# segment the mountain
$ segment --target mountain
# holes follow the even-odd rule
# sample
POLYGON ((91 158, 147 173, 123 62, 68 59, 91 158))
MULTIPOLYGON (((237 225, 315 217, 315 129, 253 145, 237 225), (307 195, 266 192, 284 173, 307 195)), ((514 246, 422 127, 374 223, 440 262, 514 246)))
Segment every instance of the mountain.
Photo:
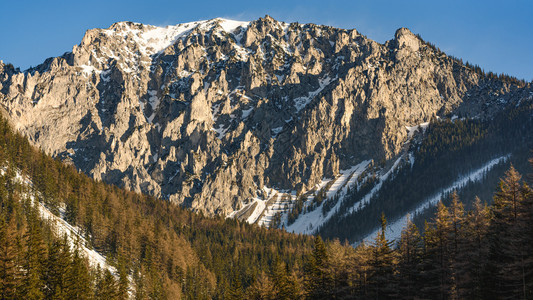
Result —
POLYGON ((48 154, 70 163, 91 177, 135 191, 163 198, 209 215, 229 216, 272 227, 284 227, 292 231, 359 240, 378 226, 379 215, 384 210, 392 220, 400 219, 436 194, 497 158, 504 158, 530 147, 532 85, 505 75, 498 76, 449 56, 405 28, 398 29, 393 39, 381 45, 356 31, 311 24, 285 23, 266 17, 250 22, 216 19, 162 27, 126 22, 115 23, 109 29, 90 29, 72 51, 22 72, 8 64, 0 63, 0 103, 13 126, 48 154), (409 198, 410 193, 392 193, 400 186, 421 190, 419 197, 409 198), (341 226, 351 226, 348 233, 338 231, 341 226))
POLYGON ((229 297, 230 286, 237 280, 247 289, 262 273, 267 272, 277 263, 295 267, 304 264, 307 253, 311 252, 312 238, 257 226, 231 219, 205 217, 166 201, 126 190, 94 180, 70 166, 52 158, 29 144, 27 138, 15 132, 4 118, 0 117, 0 296, 5 299, 20 299, 28 297, 43 299, 224 299, 229 297))

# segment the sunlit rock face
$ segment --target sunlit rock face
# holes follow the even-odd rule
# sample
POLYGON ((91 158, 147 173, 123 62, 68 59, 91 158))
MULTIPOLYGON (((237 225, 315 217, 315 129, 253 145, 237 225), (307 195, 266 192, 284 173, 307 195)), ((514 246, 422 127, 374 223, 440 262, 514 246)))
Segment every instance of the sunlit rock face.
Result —
POLYGON ((509 84, 482 77, 454 59, 435 49, 405 28, 399 29, 393 39, 383 44, 370 40, 356 31, 317 25, 279 22, 268 16, 252 22, 241 22, 219 19, 161 27, 125 22, 116 23, 107 29, 88 30, 80 44, 62 56, 48 59, 40 66, 21 72, 6 64, 0 63, 0 103, 17 129, 48 153, 67 161, 96 179, 170 200, 211 215, 227 215, 238 210, 253 199, 264 197, 267 189, 307 191, 325 177, 331 178, 343 170, 369 159, 388 160, 397 157, 408 139, 406 127, 426 122, 433 116, 457 115, 487 118, 500 108, 497 100, 518 88, 509 84))

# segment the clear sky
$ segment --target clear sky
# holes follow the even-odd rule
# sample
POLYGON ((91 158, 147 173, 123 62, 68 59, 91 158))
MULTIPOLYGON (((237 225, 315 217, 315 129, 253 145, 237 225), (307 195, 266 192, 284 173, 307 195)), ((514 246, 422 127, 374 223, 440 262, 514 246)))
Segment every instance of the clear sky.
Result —
POLYGON ((61 55, 80 42, 86 30, 93 28, 106 28, 117 21, 131 21, 155 25, 168 25, 220 17, 246 21, 254 20, 267 14, 280 21, 323 24, 348 29, 355 28, 361 33, 381 43, 392 38, 396 29, 400 27, 407 27, 447 53, 479 65, 487 71, 504 73, 528 80, 533 80, 533 0, 438 1, 390 0, 361 1, 351 0, 333 1, 321 0, 293 1, 285 0, 211 1, 131 0, 125 1, 79 0, 0 0, 0 59, 23 69, 40 64, 48 57, 61 55))

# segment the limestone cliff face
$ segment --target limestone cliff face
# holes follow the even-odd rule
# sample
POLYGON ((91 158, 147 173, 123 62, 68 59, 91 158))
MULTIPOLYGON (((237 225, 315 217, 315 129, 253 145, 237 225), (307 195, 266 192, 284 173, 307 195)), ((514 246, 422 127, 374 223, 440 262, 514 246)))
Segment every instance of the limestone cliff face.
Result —
POLYGON ((38 67, 22 72, 0 62, 0 102, 17 128, 45 151, 70 162, 91 176, 129 189, 163 197, 209 214, 228 214, 240 208, 252 198, 261 197, 263 186, 306 191, 324 177, 332 177, 341 170, 367 159, 391 159, 399 154, 408 137, 405 127, 428 121, 434 115, 444 116, 454 114, 484 118, 498 110, 498 100, 520 92, 516 86, 480 76, 459 62, 436 50, 405 28, 399 29, 393 39, 381 45, 355 31, 310 24, 286 24, 267 17, 251 22, 238 22, 220 19, 176 25, 163 28, 127 22, 116 23, 107 29, 88 30, 80 44, 61 57, 51 58, 38 67))

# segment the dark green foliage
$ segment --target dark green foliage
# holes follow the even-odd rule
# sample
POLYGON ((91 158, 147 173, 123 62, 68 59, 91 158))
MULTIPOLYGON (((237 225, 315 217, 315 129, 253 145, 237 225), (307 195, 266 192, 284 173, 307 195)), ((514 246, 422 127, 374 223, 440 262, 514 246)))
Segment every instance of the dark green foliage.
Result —
MULTIPOLYGON (((500 184, 491 207, 482 204, 479 198, 475 200, 470 211, 466 213, 457 193, 452 194, 449 206, 439 203, 436 214, 431 221, 426 223, 424 236, 420 235, 414 223, 409 221, 396 245, 385 237, 386 221, 383 214, 381 220, 382 226, 373 243, 360 245, 355 248, 341 246, 338 241, 324 242, 316 236, 314 250, 308 257, 308 263, 298 277, 304 277, 303 287, 306 299, 528 299, 533 298, 533 223, 533 190, 521 180, 520 175, 511 167, 500 184)), ((262 275, 261 280, 252 286, 247 294, 253 299, 280 299, 282 293, 271 284, 286 276, 278 271, 266 278, 262 275)))
POLYGON ((402 232, 400 240, 397 247, 398 257, 398 263, 397 267, 398 275, 398 294, 406 298, 413 298, 420 290, 422 286, 421 281, 422 278, 421 273, 421 265, 423 249, 422 246, 422 239, 418 229, 414 223, 409 219, 406 226, 402 232))
MULTIPOLYGON (((353 188, 339 207, 338 217, 330 218, 318 231, 324 238, 334 238, 347 239, 352 242, 358 241, 379 226, 379 217, 382 212, 389 216, 401 215, 413 210, 420 202, 433 196, 435 192, 446 188, 458 178, 457 174, 465 174, 482 166, 492 159, 511 153, 511 159, 523 167, 526 160, 520 158, 526 155, 530 155, 529 151, 533 146, 533 118, 531 118, 531 105, 524 105, 505 110, 490 121, 470 120, 432 119, 424 134, 422 139, 413 141, 410 151, 414 154, 414 165, 407 162, 400 162, 400 167, 383 182, 379 190, 364 207, 357 204, 366 196, 378 182, 371 172, 361 175, 357 187, 353 188)), ((495 183, 509 165, 500 163, 487 175, 483 183, 468 183, 463 194, 467 207, 471 206, 474 197, 478 195, 484 199, 491 199, 495 183)), ((421 226, 424 220, 430 218, 434 210, 421 217, 413 216, 415 224, 421 226)))
POLYGON ((16 230, 12 221, 9 225, 4 218, 4 214, 0 214, 0 299, 14 299, 17 294, 17 289, 20 285, 20 275, 17 266, 17 255, 15 242, 16 230))
POLYGON ((521 298, 525 299, 531 297, 531 284, 533 268, 531 253, 533 253, 531 232, 530 228, 533 217, 531 207, 531 189, 527 186, 521 184, 521 177, 512 166, 500 184, 499 189, 494 198, 494 204, 492 208, 493 219, 489 231, 490 244, 489 251, 489 269, 494 277, 494 283, 500 296, 521 298))
MULTIPOLYGON (((336 299, 367 298, 488 299, 496 297, 532 298, 533 292, 533 192, 520 178, 517 172, 511 169, 499 187, 494 206, 487 208, 478 200, 471 211, 465 214, 456 194, 449 202, 440 203, 434 221, 427 223, 423 239, 414 224, 408 224, 397 246, 384 235, 386 222, 382 217, 382 230, 372 245, 363 244, 354 249, 337 241, 325 242, 318 236, 314 241, 309 237, 289 234, 280 230, 270 230, 223 218, 207 218, 158 199, 129 192, 93 180, 32 148, 24 138, 12 132, 6 121, 0 120, 0 158, 6 162, 5 171, 0 177, 0 298, 69 299, 123 299, 129 290, 137 299, 207 299, 238 298, 261 299, 336 299), (29 194, 57 214, 65 207, 65 218, 80 229, 89 246, 104 254, 117 270, 116 277, 107 270, 93 270, 81 253, 80 245, 70 246, 66 239, 55 235, 51 225, 39 217, 36 204, 29 200, 29 194), (14 179, 17 171, 35 180, 31 190, 14 179)), ((390 182, 383 183, 381 197, 399 195, 417 197, 411 189, 393 188, 408 171, 425 176, 424 169, 442 167, 441 178, 457 171, 443 167, 458 156, 463 156, 466 171, 496 154, 504 153, 521 143, 529 143, 530 134, 516 120, 527 123, 522 112, 510 112, 507 118, 496 122, 517 130, 509 137, 518 139, 512 144, 493 128, 474 122, 460 125, 447 122, 433 122, 427 134, 439 137, 418 145, 421 150, 413 168, 401 168, 390 182), (450 131, 461 138, 460 147, 454 148, 457 141, 445 137, 450 131), (485 146, 497 152, 480 151, 485 146), (488 136, 495 137, 496 143, 489 142, 488 136)), ((359 186, 351 191, 353 205, 376 185, 375 169, 358 179, 359 186)), ((367 211, 379 213, 392 209, 377 201, 367 211)))
POLYGON ((241 281, 241 279, 235 274, 233 278, 230 286, 226 294, 226 299, 235 300, 242 299, 243 295, 243 291, 241 281))
POLYGON ((332 278, 328 268, 328 259, 326 247, 319 235, 315 237, 314 249, 310 257, 306 270, 306 294, 309 299, 327 299, 332 293, 332 278))
POLYGON ((299 217, 300 213, 302 212, 305 199, 305 197, 300 195, 300 196, 297 197, 297 200, 296 200, 288 214, 288 225, 289 225, 293 224, 295 220, 299 217))
POLYGON ((394 255, 391 241, 387 240, 385 233, 387 223, 384 214, 382 214, 381 221, 381 230, 374 242, 371 248, 371 255, 369 265, 371 268, 369 279, 370 294, 372 298, 385 298, 393 296, 395 288, 394 280, 394 255))
POLYGON ((111 273, 110 274, 109 270, 105 270, 103 275, 100 279, 97 285, 96 294, 96 299, 107 300, 107 299, 111 300, 118 299, 118 292, 117 285, 115 279, 111 273))
POLYGON ((297 281, 297 280, 289 271, 289 267, 283 262, 277 258, 276 259, 271 272, 273 279, 273 287, 276 293, 275 294, 277 299, 298 299, 301 295, 297 281))

